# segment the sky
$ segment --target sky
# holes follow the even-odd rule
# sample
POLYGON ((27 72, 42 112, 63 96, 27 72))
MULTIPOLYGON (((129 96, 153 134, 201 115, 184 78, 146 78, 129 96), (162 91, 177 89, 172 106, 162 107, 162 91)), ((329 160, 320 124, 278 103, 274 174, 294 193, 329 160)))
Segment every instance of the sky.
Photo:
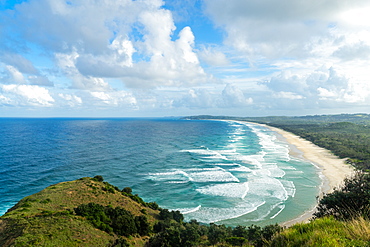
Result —
POLYGON ((0 117, 153 117, 198 115, 202 114, 240 116, 292 116, 349 113, 370 113, 370 14, 370 1, 364 0, 174 0, 0 0, 0 117))

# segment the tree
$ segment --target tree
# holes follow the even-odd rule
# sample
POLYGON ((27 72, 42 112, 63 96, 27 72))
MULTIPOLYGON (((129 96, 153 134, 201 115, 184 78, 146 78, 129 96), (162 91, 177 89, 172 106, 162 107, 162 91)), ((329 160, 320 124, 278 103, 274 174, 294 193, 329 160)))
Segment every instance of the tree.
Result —
POLYGON ((131 194, 132 193, 132 189, 130 187, 126 187, 124 188, 123 188, 122 192, 124 192, 128 194, 131 194))
POLYGON ((232 235, 236 237, 246 237, 248 233, 248 231, 247 231, 245 226, 240 226, 240 225, 236 227, 232 230, 232 235))
POLYGON ((102 182, 104 181, 104 179, 101 175, 97 175, 93 178, 95 181, 102 182))
POLYGON ((172 213, 172 218, 176 221, 180 223, 184 220, 184 216, 182 215, 180 211, 176 210, 178 211, 174 211, 170 212, 172 213))
POLYGON ((366 173, 358 172, 351 178, 347 178, 344 182, 344 186, 340 188, 336 188, 333 192, 324 196, 319 202, 317 209, 317 212, 313 215, 318 218, 331 215, 338 219, 349 219, 358 216, 362 216, 369 217, 370 193, 370 174, 366 173))
POLYGON ((210 244, 214 245, 218 243, 223 241, 227 236, 227 230, 225 226, 223 225, 217 225, 213 223, 211 223, 209 227, 208 235, 208 239, 210 243, 210 244))
POLYGON ((131 215, 119 215, 112 223, 112 225, 114 232, 120 235, 125 236, 129 236, 138 232, 137 231, 136 225, 134 219, 131 215))
POLYGON ((181 231, 182 246, 185 247, 189 247, 196 246, 200 239, 200 234, 198 230, 200 225, 194 224, 189 223, 184 225, 185 226, 185 230, 181 231))
POLYGON ((148 218, 143 215, 139 216, 137 216, 136 215, 135 220, 137 231, 141 236, 143 236, 148 235, 150 232, 150 225, 147 219, 148 218))

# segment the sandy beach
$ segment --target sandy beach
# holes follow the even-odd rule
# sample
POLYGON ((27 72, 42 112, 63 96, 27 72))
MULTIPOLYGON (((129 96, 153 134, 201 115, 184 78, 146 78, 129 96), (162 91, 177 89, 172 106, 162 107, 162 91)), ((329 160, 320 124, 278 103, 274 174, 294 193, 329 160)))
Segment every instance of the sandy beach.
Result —
MULTIPOLYGON (((345 178, 350 176, 355 171, 353 167, 345 163, 345 159, 341 159, 334 155, 329 151, 314 144, 302 138, 284 130, 266 125, 259 124, 266 127, 277 133, 278 138, 281 138, 290 144, 290 155, 298 157, 303 158, 311 162, 319 168, 322 174, 323 183, 321 190, 321 194, 326 193, 332 192, 334 188, 340 186, 345 178)), ((306 212, 297 218, 281 224, 285 226, 290 226, 296 223, 307 222, 311 219, 315 209, 314 207, 312 210, 306 212)))

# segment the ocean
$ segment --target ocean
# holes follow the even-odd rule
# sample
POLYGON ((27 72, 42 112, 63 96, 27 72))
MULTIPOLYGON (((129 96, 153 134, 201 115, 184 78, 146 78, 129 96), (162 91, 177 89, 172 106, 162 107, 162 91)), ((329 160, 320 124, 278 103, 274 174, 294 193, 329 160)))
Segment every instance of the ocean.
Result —
POLYGON ((156 201, 161 207, 183 212, 185 220, 195 219, 200 222, 223 224, 230 226, 255 224, 264 225, 284 222, 297 217, 314 207, 322 183, 319 170, 308 161, 289 155, 290 146, 266 127, 243 122, 169 119, 132 119, 68 119, 64 118, 46 119, 15 119, 1 118, 0 123, 0 216, 21 199, 55 183, 100 175, 108 182, 120 188, 129 187, 147 202, 156 201))

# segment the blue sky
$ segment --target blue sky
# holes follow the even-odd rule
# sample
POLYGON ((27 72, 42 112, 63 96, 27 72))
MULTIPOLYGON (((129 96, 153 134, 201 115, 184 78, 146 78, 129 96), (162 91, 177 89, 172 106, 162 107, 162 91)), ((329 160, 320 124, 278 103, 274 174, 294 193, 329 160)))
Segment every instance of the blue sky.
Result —
POLYGON ((171 1, 149 0, 100 0, 40 0, 14 1, 0 0, 0 117, 149 117, 194 115, 201 114, 247 116, 326 114, 345 113, 370 113, 370 16, 370 2, 366 0, 316 0, 308 1, 286 0, 175 0, 171 1))

